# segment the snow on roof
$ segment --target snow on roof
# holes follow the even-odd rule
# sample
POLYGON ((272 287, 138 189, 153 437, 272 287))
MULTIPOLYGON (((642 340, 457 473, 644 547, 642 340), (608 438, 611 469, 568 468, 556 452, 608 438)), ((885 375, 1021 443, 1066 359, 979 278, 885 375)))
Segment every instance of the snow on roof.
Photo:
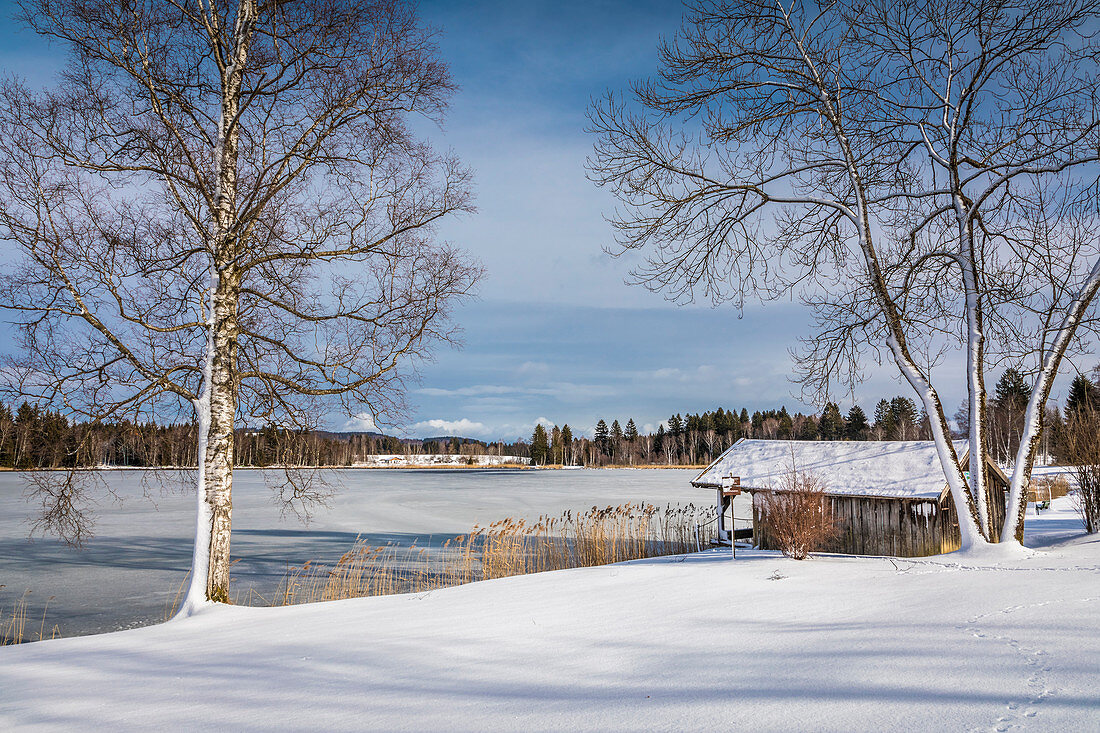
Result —
MULTIPOLYGON (((794 465, 799 472, 813 473, 824 481, 826 492, 838 494, 912 498, 939 497, 947 484, 934 441, 870 441, 848 442, 765 440, 742 439, 728 449, 691 482, 696 487, 718 487, 725 476, 739 476, 741 486, 748 488, 780 488, 784 474, 794 465)), ((961 457, 967 450, 968 442, 955 441, 955 449, 961 457)))

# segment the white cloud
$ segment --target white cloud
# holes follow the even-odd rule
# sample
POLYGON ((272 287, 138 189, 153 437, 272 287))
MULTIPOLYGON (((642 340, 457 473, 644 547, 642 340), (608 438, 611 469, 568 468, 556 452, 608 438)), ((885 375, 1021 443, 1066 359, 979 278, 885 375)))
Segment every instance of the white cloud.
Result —
POLYGON ((373 418, 369 413, 361 412, 346 421, 342 429, 346 431, 358 431, 381 432, 378 428, 373 418))
POLYGON ((687 371, 679 368, 661 368, 652 372, 652 377, 659 380, 686 383, 713 381, 722 377, 724 373, 712 364, 702 364, 687 371))
POLYGON ((510 394, 520 391, 515 387, 510 387, 495 385, 474 385, 453 389, 449 389, 428 387, 417 389, 418 393, 430 396, 470 396, 493 395, 510 394))
POLYGON ((432 419, 415 423, 410 428, 411 433, 423 437, 433 437, 443 435, 465 437, 487 437, 491 431, 485 424, 463 418, 453 421, 438 419, 432 419))
POLYGON ((451 389, 426 387, 416 390, 420 394, 435 397, 470 397, 508 395, 549 395, 553 392, 548 388, 535 388, 515 386, 487 385, 472 385, 451 389))
POLYGON ((546 362, 540 361, 526 361, 517 368, 518 374, 528 376, 542 376, 550 372, 550 368, 546 362))

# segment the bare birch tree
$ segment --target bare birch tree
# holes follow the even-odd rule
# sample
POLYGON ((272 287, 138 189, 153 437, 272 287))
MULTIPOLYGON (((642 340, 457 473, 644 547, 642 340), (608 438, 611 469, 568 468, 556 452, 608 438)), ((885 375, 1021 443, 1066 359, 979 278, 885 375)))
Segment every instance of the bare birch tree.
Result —
MULTIPOLYGON (((0 234, 20 255, 3 280, 3 306, 20 317, 23 356, 7 369, 11 389, 90 419, 190 411, 198 425, 198 517, 192 579, 185 607, 228 599, 234 421, 242 417, 288 426, 308 426, 323 410, 368 411, 380 420, 401 415, 404 378, 434 344, 455 337, 448 312, 476 284, 481 270, 455 247, 435 242, 434 226, 443 218, 471 210, 470 175, 452 156, 436 153, 410 129, 411 118, 439 121, 454 87, 432 39, 410 6, 397 0, 138 0, 126 1, 29 0, 21 4, 26 24, 69 49, 70 61, 56 87, 38 93, 9 78, 0 90, 0 234)), ((291 488, 288 499, 309 501, 309 493, 291 488)))
MULTIPOLYGON (((1059 175, 1097 160, 1097 123, 1090 97, 1095 86, 1094 59, 1081 36, 1096 17, 1097 4, 1086 0, 1069 3, 814 3, 748 1, 694 3, 677 39, 662 45, 660 77, 633 85, 629 101, 613 95, 592 109, 592 130, 599 136, 589 173, 597 184, 610 187, 626 207, 613 220, 621 250, 644 250, 648 263, 635 272, 640 282, 682 300, 703 296, 715 302, 798 293, 815 309, 818 331, 799 359, 800 377, 810 391, 824 396, 833 382, 858 382, 867 353, 886 352, 923 403, 960 519, 964 549, 993 537, 984 488, 984 372, 989 311, 1018 300, 1010 287, 1012 267, 996 260, 1001 231, 989 226, 1017 178, 1059 175), (955 451, 933 374, 950 338, 960 338, 966 356, 972 446, 969 478, 955 451)), ((1016 524, 1006 523, 1004 535, 1015 537, 1016 524)))
POLYGON ((1045 404, 1062 359, 1100 285, 1093 268, 1100 263, 1094 243, 1050 219, 1081 218, 1073 203, 1089 190, 1086 182, 1071 178, 1080 167, 1092 166, 1094 179, 1098 148, 1095 50, 1089 41, 1100 6, 1095 2, 985 3, 901 1, 872 4, 855 28, 855 40, 893 82, 880 95, 894 116, 920 133, 910 159, 917 179, 903 194, 920 215, 909 236, 918 237, 930 226, 939 225, 938 244, 911 265, 911 280, 926 263, 933 266, 929 284, 942 287, 944 272, 935 261, 950 263, 961 299, 967 368, 968 428, 972 447, 970 465, 972 491, 984 535, 993 535, 982 462, 988 451, 985 370, 990 337, 1000 341, 1000 351, 1037 359, 1034 388, 1039 391, 1026 432, 1028 448, 1017 457, 1002 539, 1015 538, 1021 532, 1027 489, 1038 443, 1045 404), (1042 325, 1038 333, 1024 333, 1016 324, 1019 311, 1030 311, 1042 325), (1052 178, 1061 181, 1060 196, 1048 196, 1052 178), (1036 289, 1054 286, 1053 297, 1036 297, 1036 289), (1059 283, 1050 282, 1051 268, 1059 271, 1059 283), (1068 256, 1069 270, 1057 261, 1068 256), (1023 226, 1029 221, 1045 230, 1023 226), (1071 303, 1079 296, 1083 309, 1071 303))

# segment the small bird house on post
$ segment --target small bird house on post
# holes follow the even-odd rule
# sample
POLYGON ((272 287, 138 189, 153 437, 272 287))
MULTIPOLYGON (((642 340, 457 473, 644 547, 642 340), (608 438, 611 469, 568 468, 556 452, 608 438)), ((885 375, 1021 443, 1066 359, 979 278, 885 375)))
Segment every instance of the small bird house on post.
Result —
POLYGON ((722 494, 725 496, 736 496, 741 494, 740 485, 740 477, 738 476, 727 475, 721 478, 722 488, 722 494))
POLYGON ((720 486, 717 492, 717 503, 716 507, 717 513, 718 530, 717 534, 719 542, 727 540, 732 548, 734 544, 733 519, 731 511, 731 526, 727 529, 725 523, 726 511, 731 508, 733 497, 741 494, 740 476, 727 475, 720 478, 720 486))

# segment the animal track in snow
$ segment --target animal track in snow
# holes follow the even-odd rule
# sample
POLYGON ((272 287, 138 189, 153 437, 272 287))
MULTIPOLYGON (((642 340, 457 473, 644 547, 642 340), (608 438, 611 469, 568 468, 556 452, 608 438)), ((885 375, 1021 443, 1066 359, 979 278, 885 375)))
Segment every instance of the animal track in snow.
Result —
POLYGON ((1027 721, 1036 718, 1040 710, 1038 706, 1057 693, 1057 689, 1051 686, 1049 676, 1052 668, 1048 662, 1049 652, 1038 647, 1029 648, 1013 637, 992 633, 975 625, 984 619, 1010 614, 1023 610, 1070 602, 1088 603, 1100 600, 1100 596, 1075 599, 1054 599, 1031 604, 1016 605, 974 616, 968 620, 965 626, 957 627, 980 639, 988 639, 1005 643, 1024 661, 1025 669, 1030 672, 1027 682, 1028 695, 1025 701, 1011 701, 1006 704, 1007 714, 997 718, 993 730, 1000 733, 1025 725, 1027 721))

